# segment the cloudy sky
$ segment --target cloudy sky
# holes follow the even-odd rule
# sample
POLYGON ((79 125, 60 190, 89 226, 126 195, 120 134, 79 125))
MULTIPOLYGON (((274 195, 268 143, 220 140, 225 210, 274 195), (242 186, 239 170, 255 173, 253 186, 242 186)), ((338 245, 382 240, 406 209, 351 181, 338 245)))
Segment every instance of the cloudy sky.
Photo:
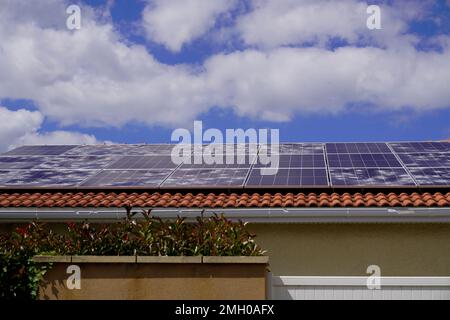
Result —
POLYGON ((450 139, 450 1, 398 1, 254 0, 97 0, 87 1, 41 0, 0 0, 0 151, 22 144, 91 143, 107 141, 129 143, 169 142, 174 128, 191 128, 194 120, 203 120, 205 128, 278 128, 282 141, 370 141, 450 139), (366 25, 368 4, 378 4, 381 9, 381 30, 369 30, 366 25), (81 30, 68 30, 66 8, 75 3, 81 7, 81 30))

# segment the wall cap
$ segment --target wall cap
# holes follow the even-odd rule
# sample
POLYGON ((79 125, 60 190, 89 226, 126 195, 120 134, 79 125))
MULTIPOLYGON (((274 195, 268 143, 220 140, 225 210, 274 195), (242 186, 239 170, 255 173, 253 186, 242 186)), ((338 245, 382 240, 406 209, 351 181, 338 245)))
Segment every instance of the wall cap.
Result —
POLYGON ((137 256, 137 263, 202 263, 202 257, 200 256, 137 256))
POLYGON ((37 255, 33 257, 32 260, 37 263, 70 263, 72 257, 70 256, 59 256, 41 255, 37 255))
POLYGON ((261 264, 267 264, 269 260, 269 256, 203 256, 203 263, 236 263, 261 264))
POLYGON ((267 264, 269 260, 269 256, 91 256, 87 255, 63 256, 37 255, 33 257, 33 261, 39 263, 189 263, 218 264, 222 263, 227 264, 267 264))

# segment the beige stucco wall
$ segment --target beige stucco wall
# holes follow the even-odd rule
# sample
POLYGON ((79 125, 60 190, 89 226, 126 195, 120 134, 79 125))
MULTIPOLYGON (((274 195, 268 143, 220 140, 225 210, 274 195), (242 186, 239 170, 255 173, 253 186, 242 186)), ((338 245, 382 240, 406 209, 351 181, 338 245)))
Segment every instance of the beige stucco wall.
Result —
POLYGON ((79 266, 81 271, 80 289, 69 290, 66 285, 66 281, 69 275, 65 272, 70 263, 55 263, 52 268, 45 275, 39 290, 39 300, 56 300, 101 299, 112 300, 135 299, 206 300, 214 299, 227 300, 262 300, 266 298, 266 264, 192 264, 186 263, 180 264, 172 263, 168 264, 162 263, 71 263, 79 266))
POLYGON ((257 235, 256 242, 269 252, 270 268, 274 275, 285 276, 331 276, 366 275, 366 267, 374 264, 380 266, 382 275, 387 276, 450 276, 450 224, 250 224, 249 229, 257 235))
MULTIPOLYGON (((389 276, 450 276, 450 224, 374 224, 248 224, 249 230, 257 235, 256 240, 262 248, 267 250, 270 258, 270 268, 274 275, 295 276, 313 276, 317 275, 338 276, 365 275, 366 267, 373 264, 381 266, 382 275, 389 276)), ((0 224, 3 230, 12 230, 14 225, 6 224, 0 224)), ((61 224, 52 224, 48 227, 62 230, 61 224)))

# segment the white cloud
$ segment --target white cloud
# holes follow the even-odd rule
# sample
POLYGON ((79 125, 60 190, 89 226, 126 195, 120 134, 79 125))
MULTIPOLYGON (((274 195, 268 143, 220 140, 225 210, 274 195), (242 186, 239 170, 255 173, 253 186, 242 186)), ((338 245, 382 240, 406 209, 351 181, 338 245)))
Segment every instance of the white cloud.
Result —
MULTIPOLYGON (((278 32, 261 26, 262 31, 267 30, 267 38, 255 37, 253 41, 264 44, 264 48, 250 49, 212 56, 202 66, 180 65, 166 65, 156 60, 143 46, 126 43, 109 22, 100 22, 88 7, 82 7, 82 29, 74 32, 65 29, 65 6, 59 0, 28 1, 0 2, 0 98, 29 99, 34 101, 41 115, 62 125, 107 126, 131 126, 138 122, 150 125, 185 126, 199 115, 214 106, 231 107, 239 114, 271 121, 288 121, 295 113, 334 112, 345 111, 352 103, 370 104, 374 109, 397 110, 405 106, 418 110, 425 110, 450 107, 448 84, 450 80, 450 47, 445 47, 442 53, 417 51, 411 44, 409 37, 393 32, 392 45, 387 36, 382 40, 390 45, 385 48, 347 46, 336 50, 328 50, 324 47, 308 48, 279 48, 283 43, 275 43, 278 38, 288 42, 295 33, 287 32, 286 36, 273 37, 269 32, 278 32), (38 2, 41 9, 35 11, 38 2)), ((360 36, 351 27, 347 28, 344 23, 336 34, 352 39, 360 36)), ((318 26, 316 37, 310 29, 303 39, 328 37, 329 29, 318 26)), ((277 18, 265 22, 276 30, 277 18)), ((42 136, 47 139, 63 136, 56 134, 42 136)), ((415 9, 406 15, 414 16, 415 9)), ((294 37, 292 41, 306 41, 294 37)), ((394 30, 403 30, 401 26, 394 30)))
POLYGON ((183 45, 189 43, 203 35, 211 29, 215 25, 216 19, 220 14, 227 11, 234 6, 235 0, 151 0, 145 8, 143 12, 143 25, 148 39, 162 44, 172 51, 180 51, 183 45))
MULTIPOLYGON (((100 23, 94 19, 93 12, 82 6, 82 29, 74 32, 65 29, 64 18, 60 27, 42 26, 33 20, 42 20, 36 15, 31 22, 14 18, 22 12, 34 12, 36 2, 16 1, 14 6, 0 6, 0 96, 11 98, 27 98, 35 101, 41 112, 51 119, 58 121, 63 125, 80 124, 88 126, 97 125, 109 125, 118 126, 134 122, 169 124, 186 123, 200 112, 208 110, 207 95, 203 94, 205 86, 202 79, 195 74, 198 72, 186 66, 170 66, 159 63, 142 46, 125 44, 109 23, 100 23)), ((53 16, 67 17, 63 6, 54 5, 55 0, 41 0, 47 3, 45 14, 41 17, 44 21, 49 13, 53 16)))
POLYGON ((381 14, 382 30, 369 30, 366 25, 366 21, 369 16, 366 11, 369 4, 363 1, 351 0, 334 1, 324 0, 252 0, 253 10, 249 13, 240 17, 236 25, 237 32, 247 45, 253 45, 263 48, 273 48, 286 45, 316 45, 323 46, 333 39, 339 39, 344 40, 351 44, 362 42, 370 43, 384 46, 389 45, 399 46, 399 39, 402 43, 412 41, 414 37, 398 37, 405 31, 408 20, 419 15, 421 6, 411 1, 401 7, 381 5, 381 14))
POLYGON ((218 105, 232 105, 238 114, 271 121, 287 121, 296 113, 333 113, 346 110, 351 103, 371 104, 371 110, 399 110, 406 106, 419 110, 442 108, 450 106, 450 92, 447 85, 450 81, 450 50, 443 53, 429 53, 417 52, 411 48, 400 51, 393 51, 374 48, 364 48, 346 47, 332 51, 316 48, 281 48, 265 52, 250 50, 212 57, 206 64, 208 83, 217 90, 218 105))
POLYGON ((4 107, 0 107, 0 119, 2 120, 2 124, 0 127, 0 152, 2 152, 21 145, 40 144, 92 144, 97 142, 94 136, 68 131, 39 132, 45 117, 38 111, 30 111, 23 109, 15 111, 10 110, 4 107))

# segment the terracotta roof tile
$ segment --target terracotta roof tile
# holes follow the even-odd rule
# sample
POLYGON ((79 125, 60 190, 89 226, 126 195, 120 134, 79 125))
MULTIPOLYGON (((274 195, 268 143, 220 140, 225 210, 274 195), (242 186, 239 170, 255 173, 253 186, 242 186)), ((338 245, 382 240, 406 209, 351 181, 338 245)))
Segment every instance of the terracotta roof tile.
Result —
POLYGON ((427 192, 397 193, 393 192, 387 193, 352 193, 310 193, 306 194, 302 193, 278 193, 274 194, 266 193, 239 194, 235 193, 210 193, 206 194, 202 193, 191 194, 171 193, 167 192, 162 194, 157 192, 151 193, 145 192, 128 194, 123 192, 119 194, 112 192, 83 192, 71 193, 56 192, 58 193, 0 193, 0 207, 123 207, 129 205, 136 207, 180 207, 219 208, 270 207, 395 207, 399 206, 408 207, 427 207, 434 206, 445 207, 450 206, 450 192, 445 193, 439 192, 431 193, 427 192))

